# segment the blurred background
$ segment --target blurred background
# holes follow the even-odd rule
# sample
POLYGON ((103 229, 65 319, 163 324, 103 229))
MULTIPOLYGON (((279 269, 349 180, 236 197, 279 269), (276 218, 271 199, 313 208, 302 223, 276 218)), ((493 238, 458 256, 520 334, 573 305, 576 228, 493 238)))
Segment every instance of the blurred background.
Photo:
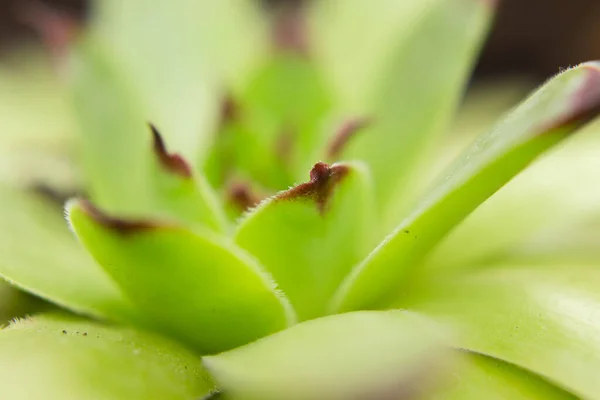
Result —
MULTIPOLYGON (((600 2, 592 0, 502 0, 495 26, 480 60, 476 73, 477 78, 498 77, 509 75, 526 75, 539 81, 557 72, 562 68, 587 60, 600 58, 600 2)), ((23 17, 24 0, 0 0, 0 51, 4 54, 24 43, 36 40, 36 33, 23 17)), ((90 8, 87 0, 39 0, 35 3, 43 3, 63 11, 83 20, 90 8)), ((258 0, 270 7, 278 3, 299 0, 258 0)))

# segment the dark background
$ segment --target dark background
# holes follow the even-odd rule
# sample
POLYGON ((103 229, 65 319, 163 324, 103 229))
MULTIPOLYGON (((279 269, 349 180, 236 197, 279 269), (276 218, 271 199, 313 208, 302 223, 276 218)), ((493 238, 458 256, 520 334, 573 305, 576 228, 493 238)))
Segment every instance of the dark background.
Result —
MULTIPOLYGON (((511 74, 527 74, 537 79, 542 80, 563 68, 591 59, 600 59, 600 0, 502 0, 495 26, 478 66, 476 76, 483 77, 511 74)), ((34 36, 32 30, 19 20, 18 11, 28 0, 0 0, 0 52, 20 39, 34 36)), ((86 16, 86 0, 35 0, 53 5, 81 17, 86 16)), ((285 1, 300 1, 298 0, 256 0, 269 4, 285 1)))

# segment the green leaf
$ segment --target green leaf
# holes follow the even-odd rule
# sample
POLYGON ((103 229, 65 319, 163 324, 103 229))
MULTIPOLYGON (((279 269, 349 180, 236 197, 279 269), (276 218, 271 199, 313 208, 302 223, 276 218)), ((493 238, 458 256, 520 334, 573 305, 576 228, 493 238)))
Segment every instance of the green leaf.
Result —
POLYGON ((19 46, 3 56, 0 62, 0 87, 2 88, 0 98, 0 182, 6 182, 14 186, 27 187, 43 182, 55 188, 68 191, 78 186, 80 177, 74 166, 74 145, 76 139, 65 88, 61 86, 52 69, 47 54, 37 47, 19 46))
POLYGON ((293 183, 299 172, 303 174, 314 162, 315 151, 320 143, 320 128, 324 118, 330 107, 330 98, 319 72, 305 55, 292 53, 278 53, 268 58, 261 68, 255 71, 244 90, 226 105, 230 107, 214 140, 215 144, 205 167, 209 170, 210 175, 221 179, 212 179, 213 185, 219 186, 228 179, 242 177, 259 183, 267 188, 278 190, 293 183))
POLYGON ((97 40, 114 50, 114 56, 131 81, 140 98, 143 111, 165 134, 174 151, 183 155, 194 164, 207 148, 208 133, 213 129, 216 122, 219 94, 224 87, 241 84, 266 50, 266 30, 255 3, 244 0, 175 0, 148 5, 145 0, 133 0, 125 2, 118 0, 95 1, 96 6, 90 34, 97 40))
POLYGON ((58 316, 42 316, 18 321, 0 332, 0 383, 4 397, 13 400, 45 399, 50 400, 113 399, 144 400, 186 400, 199 398, 211 392, 213 385, 208 375, 202 368, 199 359, 189 351, 172 342, 150 334, 126 328, 112 327, 70 317, 58 316))
POLYGON ((105 216, 88 202, 74 201, 69 204, 67 210, 69 219, 75 232, 84 245, 131 299, 150 319, 153 327, 192 345, 202 353, 211 353, 232 348, 285 328, 293 321, 292 312, 282 294, 276 290, 272 281, 248 255, 224 241, 207 233, 193 232, 180 227, 142 221, 125 221, 105 216))
POLYGON ((400 282, 444 236, 484 201, 522 170, 538 156, 567 137, 596 115, 600 107, 600 64, 587 63, 567 71, 550 81, 530 97, 487 134, 480 137, 441 177, 412 212, 379 247, 374 250, 365 261, 356 268, 338 293, 334 307, 339 310, 349 310, 380 305, 400 282))
POLYGON ((597 372, 600 368, 600 321, 597 310, 600 305, 600 271, 567 265, 555 270, 529 269, 525 265, 502 267, 460 278, 440 280, 428 287, 415 288, 413 296, 399 304, 419 311, 453 327, 459 332, 454 346, 491 356, 529 370, 584 398, 597 399, 600 392, 600 383, 597 378, 597 372))
POLYGON ((320 23, 328 27, 317 27, 317 32, 323 34, 322 52, 330 52, 329 57, 338 57, 337 64, 329 59, 330 75, 334 76, 342 98, 348 98, 343 104, 353 103, 340 111, 369 117, 373 120, 370 128, 350 139, 340 158, 366 160, 373 172, 383 225, 388 228, 397 222, 404 205, 397 200, 408 195, 407 185, 415 174, 416 165, 421 163, 450 121, 493 13, 492 2, 477 0, 441 0, 383 1, 375 7, 359 0, 318 1, 315 12, 325 13, 320 23))
POLYGON ((72 91, 75 108, 83 134, 84 156, 92 198, 104 208, 116 214, 132 217, 169 217, 181 222, 195 223, 219 231, 224 229, 225 219, 209 187, 202 177, 194 177, 192 169, 180 156, 168 153, 158 131, 154 129, 154 138, 141 111, 128 81, 111 58, 110 53, 95 41, 87 40, 75 48, 71 65, 73 74, 72 91))
MULTIPOLYGON (((585 227, 600 217, 600 187, 597 183, 600 169, 600 131, 598 124, 594 123, 583 132, 539 160, 484 203, 439 244, 428 262, 438 271, 456 270, 480 264, 485 260, 497 258, 521 245, 542 235, 554 248, 545 248, 545 252, 556 252, 562 242, 572 241, 593 250, 598 247, 594 239, 585 241, 585 234, 593 235, 592 230, 585 227), (484 236, 484 241, 477 240, 477 246, 467 245, 484 236)), ((582 247, 571 256, 584 255, 582 247)))
POLYGON ((577 400, 577 397, 545 381, 539 377, 529 372, 502 361, 481 355, 465 352, 462 356, 462 362, 453 368, 453 372, 447 384, 441 386, 440 390, 427 398, 427 400, 479 400, 483 399, 490 400, 577 400))
POLYGON ((402 398, 410 398, 423 389, 421 383, 430 378, 438 361, 444 360, 446 355, 441 345, 445 332, 429 321, 415 314, 398 312, 359 312, 322 318, 302 323, 284 331, 232 351, 213 356, 203 358, 204 364, 226 396, 238 400, 294 400, 402 398))
POLYGON ((368 211, 372 209, 372 196, 368 171, 360 164, 335 164, 330 167, 320 162, 311 170, 311 181, 280 193, 264 202, 250 213, 240 224, 235 236, 236 243, 257 258, 273 276, 279 286, 289 298, 301 321, 325 314, 332 295, 353 266, 367 254, 369 247, 369 227, 372 219, 368 211))
POLYGON ((121 320, 136 319, 133 307, 103 270, 78 246, 68 229, 59 207, 53 207, 42 199, 31 194, 0 186, 0 201, 2 212, 0 216, 0 253, 2 257, 0 264, 0 275, 17 286, 37 295, 50 300, 70 310, 101 317, 121 320))

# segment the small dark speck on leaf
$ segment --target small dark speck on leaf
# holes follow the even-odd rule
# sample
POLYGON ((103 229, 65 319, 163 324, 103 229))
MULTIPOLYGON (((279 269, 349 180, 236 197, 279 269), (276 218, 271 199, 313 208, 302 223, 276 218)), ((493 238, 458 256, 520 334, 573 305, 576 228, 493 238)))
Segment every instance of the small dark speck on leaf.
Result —
POLYGON ((65 330, 62 331, 63 334, 67 334, 67 331, 65 330))
POLYGON ((87 336, 88 335, 86 331, 85 333, 84 331, 83 336, 87 336))

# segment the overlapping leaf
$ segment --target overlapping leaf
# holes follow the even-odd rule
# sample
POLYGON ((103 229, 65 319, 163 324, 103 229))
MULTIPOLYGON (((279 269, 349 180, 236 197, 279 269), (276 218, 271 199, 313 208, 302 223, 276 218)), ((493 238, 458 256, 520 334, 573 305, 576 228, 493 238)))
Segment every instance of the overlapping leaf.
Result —
POLYGON ((315 2, 316 37, 315 42, 325 70, 334 82, 343 105, 341 112, 359 114, 350 116, 369 117, 373 120, 371 128, 350 140, 341 155, 343 159, 361 159, 367 161, 373 172, 383 224, 387 227, 397 222, 404 205, 398 199, 409 197, 407 186, 431 146, 447 126, 461 94, 477 50, 481 42, 493 11, 492 2, 471 0, 443 0, 379 1, 377 5, 356 0, 315 2))
POLYGON ((15 400, 28 400, 36 398, 51 400, 110 399, 147 400, 187 400, 201 397, 211 392, 213 385, 208 375, 201 367, 199 358, 180 346, 163 338, 126 328, 110 327, 83 320, 61 316, 44 316, 16 322, 0 332, 0 381, 3 397, 15 400))
POLYGON ((491 356, 529 370, 583 398, 596 399, 600 390, 597 372, 600 367, 600 321, 598 317, 600 273, 589 268, 583 269, 569 265, 553 270, 528 269, 526 265, 517 265, 485 271, 452 280, 445 279, 427 289, 422 287, 409 300, 399 302, 404 306, 421 311, 455 327, 460 334, 454 346, 491 356))
POLYGON ((148 318, 153 327, 190 344, 203 353, 212 353, 232 348, 285 328, 293 321, 294 315, 285 298, 275 288, 274 284, 250 256, 219 238, 206 233, 194 233, 184 228, 143 221, 124 221, 105 216, 88 202, 71 202, 68 208, 69 219, 76 234, 97 261, 148 318))
POLYGON ((90 183, 91 196, 98 204, 116 214, 139 217, 165 216, 179 221, 208 227, 218 231, 224 229, 224 219, 209 187, 200 176, 194 179, 193 169, 178 156, 168 153, 158 131, 154 131, 154 140, 131 86, 106 49, 93 40, 86 40, 75 48, 71 68, 73 76, 72 90, 75 107, 83 136, 85 166, 90 183))
POLYGON ((1 186, 0 193, 0 201, 4 211, 0 215, 0 223, 2 227, 0 238, 0 249, 2 256, 0 263, 0 275, 18 286, 67 308, 78 312, 121 320, 135 319, 135 311, 132 305, 123 295, 110 278, 76 242, 70 233, 58 207, 53 207, 39 197, 1 186))
POLYGON ((375 249, 363 263, 356 268, 339 292, 334 307, 340 310, 349 310, 380 305, 400 282, 445 235, 484 201, 523 169, 538 156, 564 139, 596 115, 600 109, 600 67, 594 63, 587 63, 567 71, 550 81, 518 107, 491 131, 477 140, 440 179, 414 210, 379 247, 375 249))
POLYGON ((322 163, 316 165, 311 172, 311 181, 278 194, 255 209, 240 223, 235 236, 236 244, 252 253, 272 275, 281 288, 289 297, 301 320, 312 318, 325 314, 328 302, 344 277, 359 260, 365 256, 368 250, 369 231, 372 218, 368 215, 373 205, 369 174, 361 164, 335 164, 330 167, 322 163))
POLYGON ((389 398, 410 398, 429 389, 428 383, 435 383, 436 366, 448 355, 442 348, 447 332, 429 321, 415 314, 399 312, 359 312, 327 317, 302 323, 282 332, 240 348, 214 356, 204 358, 204 365, 208 369, 227 398, 239 400, 314 400, 329 399, 333 400, 389 398))

